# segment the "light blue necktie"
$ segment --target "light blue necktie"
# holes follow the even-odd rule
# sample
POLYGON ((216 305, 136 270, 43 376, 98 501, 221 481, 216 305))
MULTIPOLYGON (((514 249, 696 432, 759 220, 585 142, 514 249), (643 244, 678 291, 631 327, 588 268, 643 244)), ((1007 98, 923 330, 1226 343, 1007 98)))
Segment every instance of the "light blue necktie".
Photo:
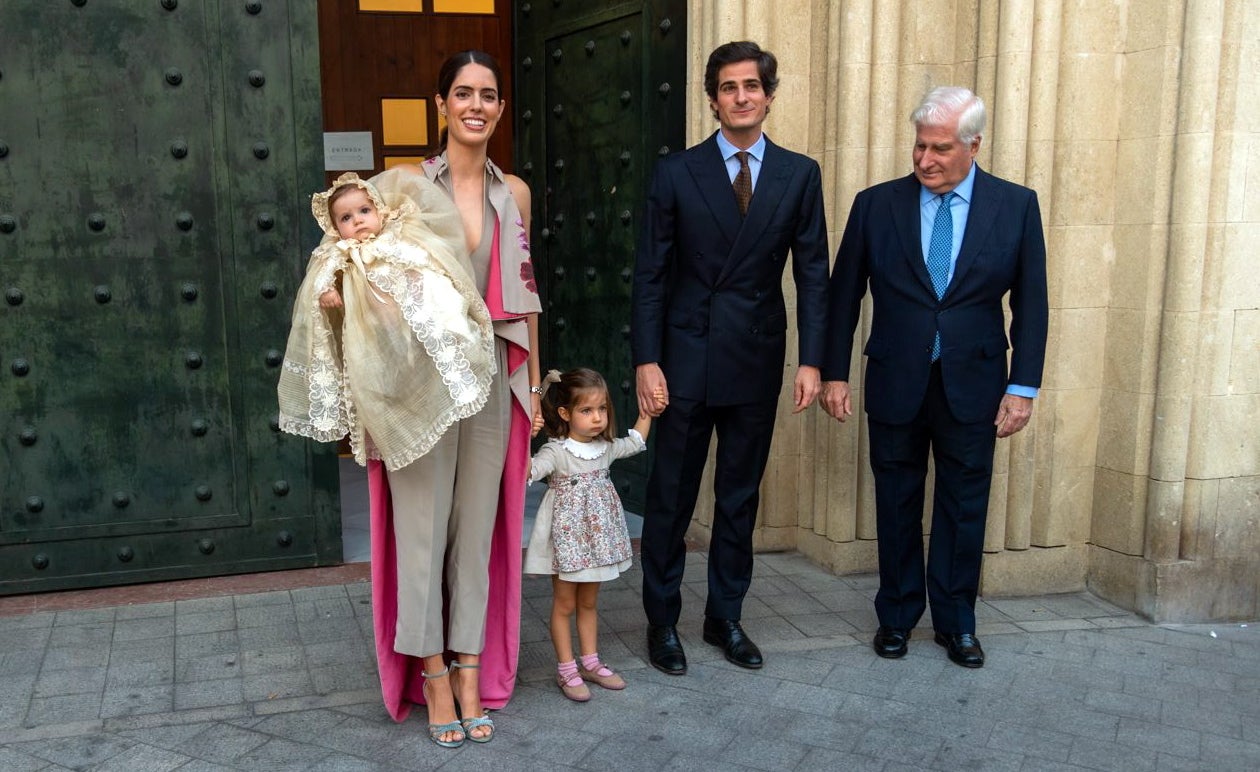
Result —
MULTIPOLYGON (((951 210, 951 202, 956 193, 950 192, 941 195, 941 201, 934 219, 926 264, 938 301, 942 298, 948 284, 953 240, 953 224, 951 210)), ((940 358, 941 348, 939 329, 934 339, 930 362, 935 362, 940 358)))

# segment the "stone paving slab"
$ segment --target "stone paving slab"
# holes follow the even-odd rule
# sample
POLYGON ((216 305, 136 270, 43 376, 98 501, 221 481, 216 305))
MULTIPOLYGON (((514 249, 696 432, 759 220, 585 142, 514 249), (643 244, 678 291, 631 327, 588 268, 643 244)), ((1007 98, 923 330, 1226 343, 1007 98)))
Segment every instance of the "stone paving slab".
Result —
POLYGON ((767 657, 760 671, 738 669, 700 639, 706 556, 690 553, 680 629, 691 667, 685 677, 666 676, 647 666, 637 568, 601 589, 601 653, 630 683, 622 693, 599 690, 586 705, 566 701, 553 684, 554 657, 546 629, 551 590, 545 577, 525 579, 519 685, 511 705, 496 713, 496 740, 447 751, 428 742, 422 708, 401 725, 389 719, 380 703, 371 635, 370 587, 364 582, 83 610, 0 617, 0 770, 42 772, 67 769, 200 772, 206 770, 684 770, 1183 770, 1260 769, 1260 625, 1152 625, 1087 593, 982 600, 977 611, 988 663, 972 671, 949 663, 924 620, 903 660, 881 660, 872 653, 874 576, 833 577, 798 554, 759 555, 743 624, 767 657))

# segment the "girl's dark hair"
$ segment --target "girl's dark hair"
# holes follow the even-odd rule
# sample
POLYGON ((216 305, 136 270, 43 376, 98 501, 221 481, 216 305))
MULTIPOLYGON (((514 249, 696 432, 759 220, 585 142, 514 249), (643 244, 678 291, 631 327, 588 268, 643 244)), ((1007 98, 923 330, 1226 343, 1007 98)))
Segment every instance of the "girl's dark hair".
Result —
POLYGON ((561 374, 551 371, 545 380, 541 404, 546 434, 553 439, 563 439, 569 435, 569 423, 559 416, 559 409, 564 408, 571 413, 581 397, 593 390, 602 393, 607 401, 608 415, 608 422, 600 437, 611 442, 616 436, 615 413, 606 382, 599 373, 588 368, 576 368, 561 374))
MULTIPOLYGON (((477 64, 485 67, 491 71, 494 77, 500 100, 503 100, 502 85, 503 80, 500 68, 495 58, 485 51, 470 49, 451 54, 442 64, 439 71, 436 94, 444 100, 449 100, 450 92, 458 74, 467 64, 477 64)), ((447 130, 445 126, 440 133, 439 140, 439 152, 444 152, 447 145, 447 130)))

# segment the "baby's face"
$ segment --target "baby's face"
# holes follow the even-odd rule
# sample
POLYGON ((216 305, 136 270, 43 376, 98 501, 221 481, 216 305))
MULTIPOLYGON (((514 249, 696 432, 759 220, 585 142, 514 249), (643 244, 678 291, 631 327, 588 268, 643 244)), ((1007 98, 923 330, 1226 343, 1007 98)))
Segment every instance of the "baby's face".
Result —
POLYGON ((382 226, 379 212, 364 189, 357 188, 342 195, 331 205, 330 212, 339 234, 344 239, 365 240, 370 236, 379 234, 382 226))

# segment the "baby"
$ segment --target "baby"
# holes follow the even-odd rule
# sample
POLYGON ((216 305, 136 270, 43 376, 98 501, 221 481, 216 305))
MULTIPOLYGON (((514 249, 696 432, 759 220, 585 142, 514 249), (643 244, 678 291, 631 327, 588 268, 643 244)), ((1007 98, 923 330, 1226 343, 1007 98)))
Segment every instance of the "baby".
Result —
POLYGON ((342 174, 328 190, 312 196, 312 212, 326 234, 312 256, 294 306, 293 323, 278 390, 282 430, 322 441, 335 441, 348 434, 357 462, 380 458, 391 471, 403 467, 426 453, 453 422, 476 413, 485 403, 495 369, 493 333, 489 313, 471 278, 461 222, 449 198, 421 175, 394 169, 365 181, 353 173, 342 174))

